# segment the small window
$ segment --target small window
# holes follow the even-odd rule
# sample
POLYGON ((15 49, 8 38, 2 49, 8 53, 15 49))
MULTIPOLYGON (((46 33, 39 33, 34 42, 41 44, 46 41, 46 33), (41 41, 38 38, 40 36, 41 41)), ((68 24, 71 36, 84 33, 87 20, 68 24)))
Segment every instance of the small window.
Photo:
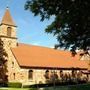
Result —
POLYGON ((15 81, 15 73, 13 73, 13 78, 15 81))
POLYGON ((77 71, 76 70, 72 70, 72 77, 75 77, 77 73, 77 71))
POLYGON ((29 70, 28 74, 28 78, 31 79, 33 79, 33 70, 29 70))
POLYGON ((12 68, 14 68, 14 62, 12 60, 12 68))
POLYGON ((46 70, 45 73, 49 73, 49 70, 46 70))
POLYGON ((64 75, 62 70, 60 70, 60 77, 62 78, 64 75))
POLYGON ((7 27, 7 36, 11 37, 11 32, 12 28, 11 27, 7 27))
POLYGON ((44 77, 47 79, 51 78, 49 76, 49 70, 46 70, 45 73, 44 77))

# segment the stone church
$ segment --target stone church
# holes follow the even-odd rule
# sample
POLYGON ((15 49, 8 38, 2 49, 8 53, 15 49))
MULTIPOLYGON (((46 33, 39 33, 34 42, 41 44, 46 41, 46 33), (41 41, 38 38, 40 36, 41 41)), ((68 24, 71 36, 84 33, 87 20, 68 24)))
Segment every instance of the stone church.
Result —
MULTIPOLYGON (((61 79, 61 73, 63 72, 64 74, 69 73, 67 74, 72 74, 72 71, 80 72, 78 71, 86 72, 88 69, 88 64, 86 60, 81 60, 80 56, 78 53, 74 58, 69 51, 57 50, 50 48, 43 47, 39 46, 29 45, 17 42, 17 38, 18 39, 16 35, 17 27, 11 16, 9 9, 7 8, 0 24, 0 37, 1 39, 4 43, 4 47, 8 55, 7 63, 7 67, 8 73, 7 71, 8 81, 11 82, 20 82, 24 85, 29 85, 33 84, 46 83, 46 80, 53 80, 52 77, 54 77, 56 74, 56 78, 61 79)), ((87 75, 83 73, 83 77, 87 76, 87 75)))

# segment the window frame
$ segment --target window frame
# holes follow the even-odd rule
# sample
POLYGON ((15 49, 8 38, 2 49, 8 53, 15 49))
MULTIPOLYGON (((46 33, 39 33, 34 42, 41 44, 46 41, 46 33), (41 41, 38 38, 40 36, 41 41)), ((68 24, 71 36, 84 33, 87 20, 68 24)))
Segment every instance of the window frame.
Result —
POLYGON ((33 70, 29 70, 28 73, 28 79, 31 80, 33 79, 33 70))
POLYGON ((12 33, 11 30, 12 32, 12 28, 11 27, 7 27, 7 36, 10 37, 11 37, 12 33))

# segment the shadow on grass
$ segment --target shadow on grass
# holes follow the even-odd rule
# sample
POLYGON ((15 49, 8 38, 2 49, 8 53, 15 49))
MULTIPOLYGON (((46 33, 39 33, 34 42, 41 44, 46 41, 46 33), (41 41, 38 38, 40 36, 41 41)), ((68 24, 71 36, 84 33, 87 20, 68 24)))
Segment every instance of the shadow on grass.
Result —
POLYGON ((81 84, 79 85, 73 85, 61 86, 50 87, 38 88, 40 87, 36 88, 31 88, 33 89, 30 88, 29 90, 90 90, 90 84, 81 84))

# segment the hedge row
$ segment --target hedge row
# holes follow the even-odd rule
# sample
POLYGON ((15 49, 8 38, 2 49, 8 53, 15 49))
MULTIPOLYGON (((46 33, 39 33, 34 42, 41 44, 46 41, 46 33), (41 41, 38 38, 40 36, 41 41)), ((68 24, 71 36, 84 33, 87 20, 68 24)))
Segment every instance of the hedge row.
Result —
POLYGON ((53 83, 43 84, 38 84, 28 85, 24 85, 23 88, 35 88, 40 87, 38 88, 42 87, 40 88, 44 87, 48 87, 57 86, 61 86, 74 85, 82 84, 86 84, 86 82, 78 82, 80 83, 72 82, 55 82, 57 83, 53 83))
POLYGON ((22 83, 18 82, 8 82, 7 86, 10 87, 21 88, 22 87, 22 83))
POLYGON ((22 87, 22 83, 18 82, 9 82, 5 83, 0 83, 0 86, 3 87, 10 87, 17 88, 21 88, 22 87))

